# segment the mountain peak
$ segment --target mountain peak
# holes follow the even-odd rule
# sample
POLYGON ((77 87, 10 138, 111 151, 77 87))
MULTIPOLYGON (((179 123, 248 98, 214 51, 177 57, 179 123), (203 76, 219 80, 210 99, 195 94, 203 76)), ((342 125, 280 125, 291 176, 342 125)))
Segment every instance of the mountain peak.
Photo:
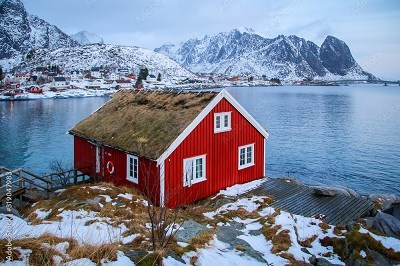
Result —
POLYGON ((20 6, 24 7, 24 6, 21 0, 0 0, 0 6, 5 4, 8 5, 20 6))
POLYGON ((22 1, 18 0, 0 0, 0 40, 2 45, 0 47, 0 59, 21 56, 25 54, 32 49, 39 49, 43 48, 50 49, 54 49, 64 47, 70 47, 80 45, 55 26, 50 24, 43 20, 33 15, 28 14, 26 11, 22 1))
POLYGON ((227 32, 219 33, 197 41, 190 40, 176 46, 162 46, 154 51, 166 54, 193 72, 208 73, 223 73, 229 76, 260 76, 265 75, 270 78, 277 78, 289 80, 301 80, 305 78, 328 79, 367 79, 374 78, 371 74, 364 72, 360 66, 356 63, 347 45, 342 41, 332 36, 327 36, 321 48, 314 43, 294 35, 286 36, 280 35, 272 39, 265 38, 258 34, 254 34, 254 30, 246 28, 240 28, 227 32))
POLYGON ((246 33, 251 34, 256 34, 256 32, 251 28, 243 27, 239 27, 235 29, 234 28, 234 32, 235 30, 241 33, 242 34, 246 33))
POLYGON ((103 38, 101 37, 100 37, 94 33, 93 33, 86 31, 81 31, 77 33, 70 36, 73 39, 82 45, 93 44, 103 44, 104 42, 103 38))

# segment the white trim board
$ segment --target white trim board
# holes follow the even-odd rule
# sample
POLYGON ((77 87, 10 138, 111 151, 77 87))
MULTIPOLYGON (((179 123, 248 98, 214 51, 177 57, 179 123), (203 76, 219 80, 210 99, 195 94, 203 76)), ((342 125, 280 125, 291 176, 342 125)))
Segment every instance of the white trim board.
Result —
POLYGON ((259 133, 263 135, 266 140, 269 136, 269 133, 244 109, 224 88, 198 115, 185 129, 172 143, 157 160, 157 165, 162 164, 167 157, 184 141, 187 137, 204 119, 217 104, 224 98, 249 122, 259 131, 259 133))

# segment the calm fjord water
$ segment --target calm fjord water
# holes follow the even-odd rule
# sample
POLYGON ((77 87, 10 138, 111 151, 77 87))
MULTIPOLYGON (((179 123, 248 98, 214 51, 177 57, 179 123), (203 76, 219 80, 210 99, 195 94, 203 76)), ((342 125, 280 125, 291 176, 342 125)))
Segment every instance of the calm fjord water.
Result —
MULTIPOLYGON (((290 176, 309 184, 318 184, 350 187, 363 194, 376 193, 394 193, 400 195, 400 186, 398 180, 400 173, 400 87, 396 86, 385 87, 378 85, 352 85, 344 87, 303 87, 291 86, 271 87, 229 88, 228 91, 271 133, 267 145, 267 175, 271 177, 290 176)), ((49 172, 48 166, 50 161, 57 158, 72 161, 73 147, 72 137, 66 133, 71 127, 105 103, 109 98, 90 98, 42 100, 22 102, 0 102, 0 164, 10 168, 23 167, 39 173, 49 172)))

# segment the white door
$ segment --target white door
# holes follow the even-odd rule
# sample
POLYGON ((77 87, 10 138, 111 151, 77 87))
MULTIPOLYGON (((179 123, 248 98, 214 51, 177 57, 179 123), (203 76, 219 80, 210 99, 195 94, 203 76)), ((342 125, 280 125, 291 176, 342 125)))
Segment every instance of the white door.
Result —
POLYGON ((101 148, 100 146, 96 146, 96 173, 100 173, 101 165, 100 166, 101 162, 101 148))

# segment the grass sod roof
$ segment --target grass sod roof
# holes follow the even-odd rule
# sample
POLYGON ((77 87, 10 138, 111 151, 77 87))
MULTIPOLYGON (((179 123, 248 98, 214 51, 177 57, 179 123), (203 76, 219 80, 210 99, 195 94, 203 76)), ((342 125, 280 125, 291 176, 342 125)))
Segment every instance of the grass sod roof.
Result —
POLYGON ((183 131, 195 118, 211 101, 218 94, 215 92, 190 92, 184 93, 151 91, 147 92, 120 91, 114 95, 112 99, 102 107, 79 123, 69 133, 82 137, 141 156, 153 159, 159 158, 162 154, 183 131))

